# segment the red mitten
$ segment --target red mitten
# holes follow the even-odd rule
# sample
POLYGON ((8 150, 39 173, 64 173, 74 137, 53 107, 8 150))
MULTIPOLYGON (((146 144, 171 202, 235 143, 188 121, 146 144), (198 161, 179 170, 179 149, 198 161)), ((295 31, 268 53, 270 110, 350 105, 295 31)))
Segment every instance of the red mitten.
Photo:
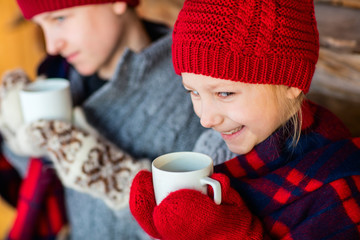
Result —
POLYGON ((150 172, 148 174, 141 173, 139 178, 135 178, 131 191, 130 206, 132 213, 143 229, 149 234, 154 237, 168 240, 173 239, 179 240, 186 239, 263 239, 263 229, 261 223, 248 209, 237 192, 230 187, 230 182, 227 176, 220 174, 214 174, 210 177, 219 181, 222 188, 222 204, 216 205, 211 197, 204 195, 198 191, 185 189, 173 192, 167 197, 156 207, 150 172))
POLYGON ((222 203, 218 205, 214 203, 213 199, 197 191, 184 189, 175 192, 171 194, 160 203, 154 210, 153 216, 155 225, 158 231, 164 239, 259 239, 263 239, 263 230, 260 221, 250 212, 238 193, 230 187, 230 182, 227 176, 220 174, 214 174, 210 177, 220 182, 222 189, 222 203))
POLYGON ((153 187, 152 175, 149 171, 143 170, 137 174, 133 180, 130 191, 129 207, 132 214, 135 218, 144 231, 151 236, 155 238, 161 239, 160 235, 157 231, 155 227, 152 214, 156 205, 154 192, 153 187))

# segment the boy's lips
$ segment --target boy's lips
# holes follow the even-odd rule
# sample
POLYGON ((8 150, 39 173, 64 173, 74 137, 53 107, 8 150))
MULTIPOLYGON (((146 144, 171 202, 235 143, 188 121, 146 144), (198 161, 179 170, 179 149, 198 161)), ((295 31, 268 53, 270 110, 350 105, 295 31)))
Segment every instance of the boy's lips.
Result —
POLYGON ((65 57, 68 62, 71 63, 73 60, 74 62, 75 57, 79 54, 76 52, 71 54, 70 54, 65 57))

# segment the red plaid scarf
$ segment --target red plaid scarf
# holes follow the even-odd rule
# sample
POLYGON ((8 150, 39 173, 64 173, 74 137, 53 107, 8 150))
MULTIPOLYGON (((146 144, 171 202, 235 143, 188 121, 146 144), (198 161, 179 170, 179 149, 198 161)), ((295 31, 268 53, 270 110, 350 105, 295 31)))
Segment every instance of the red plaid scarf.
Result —
POLYGON ((309 102, 305 102, 303 109, 303 125, 302 134, 299 143, 295 149, 290 146, 291 138, 284 127, 280 129, 262 143, 258 145, 248 154, 239 156, 215 167, 215 171, 224 173, 230 176, 232 186, 237 190, 247 203, 252 212, 261 219, 266 232, 274 239, 297 239, 301 240, 340 239, 360 239, 360 138, 351 139, 350 134, 343 125, 336 117, 326 110, 309 102))

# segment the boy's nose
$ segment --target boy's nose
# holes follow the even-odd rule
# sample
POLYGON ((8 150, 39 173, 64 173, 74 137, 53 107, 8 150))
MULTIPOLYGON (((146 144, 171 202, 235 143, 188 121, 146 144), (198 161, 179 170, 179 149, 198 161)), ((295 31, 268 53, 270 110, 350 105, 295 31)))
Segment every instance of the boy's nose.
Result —
POLYGON ((51 55, 55 55, 60 54, 65 44, 63 40, 59 38, 46 38, 46 47, 47 53, 51 55))

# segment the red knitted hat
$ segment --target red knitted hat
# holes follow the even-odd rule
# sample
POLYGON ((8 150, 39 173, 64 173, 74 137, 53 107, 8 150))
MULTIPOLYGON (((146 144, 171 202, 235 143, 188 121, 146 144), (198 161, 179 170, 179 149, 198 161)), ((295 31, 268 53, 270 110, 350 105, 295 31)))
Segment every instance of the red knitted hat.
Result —
POLYGON ((308 92, 318 58, 319 46, 319 41, 314 10, 313 0, 186 0, 174 26, 172 50, 173 54, 173 62, 176 73, 189 72, 224 79, 248 83, 269 84, 292 86, 308 92))
POLYGON ((125 2, 131 6, 135 6, 139 4, 139 0, 17 0, 19 6, 23 14, 26 19, 30 19, 34 16, 41 13, 51 11, 67 8, 76 6, 92 4, 99 4, 116 2, 121 1, 125 2))

